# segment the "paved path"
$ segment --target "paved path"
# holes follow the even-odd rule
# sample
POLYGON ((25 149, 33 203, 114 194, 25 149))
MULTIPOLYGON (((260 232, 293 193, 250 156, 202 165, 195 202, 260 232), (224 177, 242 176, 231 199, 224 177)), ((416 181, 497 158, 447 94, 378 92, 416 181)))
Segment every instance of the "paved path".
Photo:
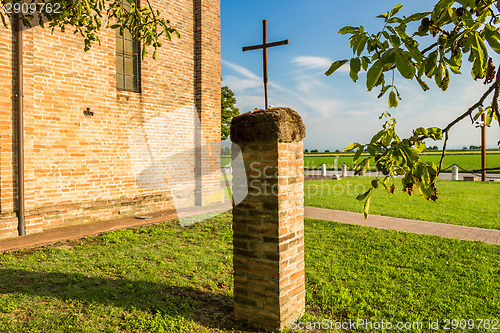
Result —
MULTIPOLYGON (((76 239, 98 234, 108 231, 155 223, 174 219, 180 216, 189 216, 229 210, 232 206, 229 201, 223 204, 206 207, 195 207, 176 212, 172 210, 152 214, 150 219, 125 218, 52 228, 39 233, 24 236, 5 239, 0 239, 0 252, 16 250, 42 246, 70 239, 76 239)), ((500 244, 500 231, 421 221, 373 215, 365 220, 363 214, 312 207, 305 207, 304 215, 308 218, 328 220, 337 222, 410 232, 435 235, 451 238, 457 238, 465 240, 482 241, 493 244, 500 244)))
POLYGON ((389 229, 407 232, 414 232, 414 233, 435 235, 450 238, 458 238, 464 240, 481 241, 493 244, 500 244, 500 230, 493 230, 439 223, 414 220, 374 215, 370 215, 365 221, 363 213, 357 213, 327 209, 312 207, 305 207, 304 215, 308 218, 327 220, 350 224, 361 225, 384 229, 389 229))

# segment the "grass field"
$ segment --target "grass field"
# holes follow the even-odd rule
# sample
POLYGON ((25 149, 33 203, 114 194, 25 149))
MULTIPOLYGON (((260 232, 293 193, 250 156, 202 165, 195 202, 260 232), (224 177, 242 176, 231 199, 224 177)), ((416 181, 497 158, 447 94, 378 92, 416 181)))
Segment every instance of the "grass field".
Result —
MULTIPOLYGON (((352 161, 353 153, 306 153, 304 156, 304 165, 305 169, 315 169, 325 162, 327 169, 331 170, 335 169, 340 170, 343 163, 347 164, 349 170, 352 170, 352 161)), ((443 164, 443 168, 444 172, 451 172, 451 167, 454 163, 463 169, 471 171, 481 169, 481 155, 480 151, 472 150, 456 150, 447 152, 443 164)), ((500 149, 489 149, 487 152, 486 168, 493 168, 500 167, 500 149)), ((428 162, 433 162, 439 166, 441 156, 441 152, 437 151, 424 152, 421 156, 422 160, 428 162)), ((231 158, 228 154, 221 156, 221 166, 230 166, 231 158)), ((500 173, 500 169, 495 171, 487 171, 493 173, 500 173)), ((460 172, 466 172, 461 169, 460 172)), ((376 170, 373 166, 372 170, 376 170)))
MULTIPOLYGON (((232 319, 232 233, 230 212, 184 229, 173 222, 109 232, 97 237, 65 242, 43 249, 0 254, 0 332, 224 332, 247 331, 247 327, 232 319)), ((468 318, 492 320, 500 317, 500 247, 479 242, 471 242, 339 224, 334 222, 305 219, 306 313, 301 322, 328 320, 335 322, 362 319, 370 321, 417 322, 439 321, 442 329, 446 318, 468 318)), ((491 332, 491 330, 477 329, 473 332, 491 332)), ((374 330, 360 329, 360 333, 374 330)), ((410 332, 430 331, 417 329, 410 332)))
MULTIPOLYGON (((370 214, 390 216, 412 219, 444 223, 500 230, 500 207, 497 202, 500 195, 500 183, 494 182, 470 182, 443 180, 439 179, 437 184, 439 197, 436 203, 427 201, 419 195, 415 194, 410 197, 405 193, 400 192, 402 187, 399 179, 395 179, 396 188, 393 197, 382 189, 375 191, 371 201, 370 214)), ((367 190, 373 177, 348 177, 341 180, 306 181, 304 187, 305 197, 305 205, 326 208, 358 212, 363 212, 363 202, 355 200, 356 195, 367 190)))
MULTIPOLYGON (((481 154, 450 154, 445 156, 443 163, 443 169, 447 169, 446 171, 451 172, 451 167, 454 163, 463 169, 471 171, 481 169, 481 154)), ((314 156, 308 156, 306 153, 304 161, 304 167, 307 169, 314 169, 319 167, 323 163, 325 163, 328 169, 334 169, 335 165, 336 155, 314 156)), ((495 154, 491 153, 487 154, 486 163, 486 168, 493 168, 500 167, 500 154, 495 154)), ((352 170, 352 155, 338 156, 336 167, 339 171, 343 163, 347 164, 349 169, 352 170)), ((433 162, 437 165, 439 165, 441 156, 437 154, 426 154, 421 156, 421 159, 426 162, 433 162)), ((495 172, 499 174, 500 170, 488 171, 489 172, 495 172)), ((460 172, 464 172, 462 169, 460 172)))

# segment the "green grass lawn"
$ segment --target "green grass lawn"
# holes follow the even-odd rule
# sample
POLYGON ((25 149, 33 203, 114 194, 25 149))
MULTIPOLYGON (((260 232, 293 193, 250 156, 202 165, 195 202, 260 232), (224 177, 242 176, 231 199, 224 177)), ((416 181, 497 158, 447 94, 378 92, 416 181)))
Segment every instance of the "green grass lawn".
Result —
MULTIPOLYGON (((381 188, 375 191, 371 201, 370 214, 390 216, 412 219, 500 230, 500 207, 497 202, 500 195, 500 183, 494 182, 466 182, 462 181, 438 180, 437 184, 439 197, 436 203, 427 201, 418 194, 413 194, 410 198, 407 193, 402 193, 400 179, 395 178, 396 189, 393 196, 389 195, 381 188)), ((363 212, 363 202, 355 200, 356 195, 364 192, 369 188, 369 184, 373 177, 347 177, 340 180, 306 181, 304 189, 305 195, 305 206, 311 206, 357 212, 363 212)))
MULTIPOLYGON (((323 162, 328 169, 335 169, 335 160, 337 159, 337 170, 341 169, 342 164, 347 164, 349 169, 352 170, 352 159, 353 155, 342 155, 338 156, 334 154, 317 156, 319 155, 308 156, 306 153, 304 160, 304 167, 307 169, 314 169, 319 167, 323 162)), ((445 168, 447 172, 451 172, 451 166, 455 164, 466 170, 477 170, 481 169, 481 154, 447 154, 444 159, 443 166, 443 171, 445 168)), ((486 168, 491 168, 500 167, 500 154, 495 151, 487 153, 486 164, 486 168)), ((421 159, 426 162, 433 162, 439 166, 441 155, 432 153, 434 154, 422 154, 421 159)), ((500 170, 488 171, 489 172, 500 172, 500 170)), ((374 171, 375 164, 371 163, 374 171)), ((460 172, 464 172, 461 169, 460 172)))
MULTIPOLYGON (((305 169, 315 169, 324 163, 328 169, 332 170, 336 167, 338 171, 344 163, 348 165, 348 169, 352 171, 352 161, 353 153, 325 153, 321 154, 315 153, 311 154, 306 153, 304 156, 304 165, 305 169)), ((481 169, 481 155, 480 151, 465 151, 449 151, 446 155, 443 164, 443 170, 446 169, 445 172, 451 172, 451 166, 455 164, 466 170, 476 170, 481 169)), ((493 168, 500 167, 500 150, 496 149, 489 149, 487 152, 486 168, 493 168)), ((441 152, 435 151, 431 151, 421 154, 422 160, 426 162, 433 162, 439 166, 441 156, 441 152)), ((231 162, 231 156, 227 155, 221 155, 221 166, 229 166, 231 162)), ((495 171, 487 171, 491 173, 500 173, 500 169, 495 171)), ((372 169, 375 170, 374 163, 372 169)), ((460 172, 464 172, 462 169, 460 172)))
MULTIPOLYGON (((184 229, 171 222, 105 233, 101 236, 60 243, 47 248, 0 254, 0 332, 218 332, 247 331, 247 327, 232 320, 232 233, 230 212, 184 229)), ((491 319, 500 317, 500 247, 479 242, 472 242, 346 225, 333 222, 305 219, 306 290, 307 310, 302 321, 321 320, 344 321, 362 319, 374 321, 431 321, 455 318, 491 319)))

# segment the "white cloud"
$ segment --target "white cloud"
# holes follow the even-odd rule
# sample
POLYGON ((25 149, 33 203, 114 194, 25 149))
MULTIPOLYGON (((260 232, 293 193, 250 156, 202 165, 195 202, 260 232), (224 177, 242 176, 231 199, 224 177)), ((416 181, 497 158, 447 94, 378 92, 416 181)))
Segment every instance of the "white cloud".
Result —
POLYGON ((331 65, 332 61, 329 59, 325 57, 303 56, 300 56, 293 58, 291 62, 297 64, 302 67, 309 68, 327 68, 331 65))
POLYGON ((262 80, 262 78, 258 76, 246 68, 242 66, 235 64, 225 60, 222 60, 222 64, 223 64, 240 74, 250 79, 257 80, 262 80))
POLYGON ((227 85, 229 87, 234 91, 240 92, 244 92, 246 90, 261 87, 263 83, 259 80, 245 78, 241 78, 231 75, 226 75, 223 81, 223 85, 227 85))
MULTIPOLYGON (((300 67, 306 69, 320 69, 325 71, 329 68, 333 61, 328 58, 324 57, 308 56, 297 56, 290 61, 295 64, 296 64, 300 67)), ((350 69, 348 65, 342 65, 336 72, 349 73, 350 69)))

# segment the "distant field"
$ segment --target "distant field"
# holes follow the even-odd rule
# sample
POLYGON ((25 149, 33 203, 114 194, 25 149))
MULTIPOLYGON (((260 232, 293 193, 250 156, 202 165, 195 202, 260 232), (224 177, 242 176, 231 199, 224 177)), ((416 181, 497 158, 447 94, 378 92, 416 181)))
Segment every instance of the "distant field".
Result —
MULTIPOLYGON (((466 170, 474 170, 481 169, 481 155, 465 154, 450 154, 445 156, 443 164, 443 170, 455 164, 466 170)), ((314 169, 319 167, 322 163, 326 164, 327 169, 334 169, 335 165, 336 156, 332 155, 316 156, 305 155, 304 167, 307 169, 314 169)), ((500 154, 496 153, 487 153, 486 164, 487 168, 491 168, 500 167, 500 154)), ((352 170, 352 156, 338 156, 336 167, 340 170, 342 163, 348 164, 348 168, 352 170)), ((441 156, 434 154, 426 154, 421 156, 422 160, 428 162, 434 162, 437 166, 439 164, 441 156)), ((452 172, 449 168, 447 171, 452 172)), ((500 170, 498 170, 494 172, 500 172, 500 170)))
MULTIPOLYGON (((331 170, 335 168, 339 171, 343 163, 347 164, 349 170, 352 170, 352 163, 353 153, 305 153, 304 169, 315 169, 325 162, 327 169, 331 170)), ((454 163, 461 168, 467 170, 476 170, 481 169, 481 155, 480 151, 474 150, 454 150, 447 152, 443 164, 444 172, 451 172, 451 167, 454 163)), ((486 163, 487 168, 493 168, 500 167, 500 149, 488 149, 486 163)), ((422 160, 429 162, 433 162, 438 166, 441 156, 441 151, 424 152, 421 156, 422 160)), ((221 166, 229 166, 232 158, 228 155, 221 155, 221 166)), ((500 173, 500 169, 495 171, 487 171, 493 173, 500 173)))

